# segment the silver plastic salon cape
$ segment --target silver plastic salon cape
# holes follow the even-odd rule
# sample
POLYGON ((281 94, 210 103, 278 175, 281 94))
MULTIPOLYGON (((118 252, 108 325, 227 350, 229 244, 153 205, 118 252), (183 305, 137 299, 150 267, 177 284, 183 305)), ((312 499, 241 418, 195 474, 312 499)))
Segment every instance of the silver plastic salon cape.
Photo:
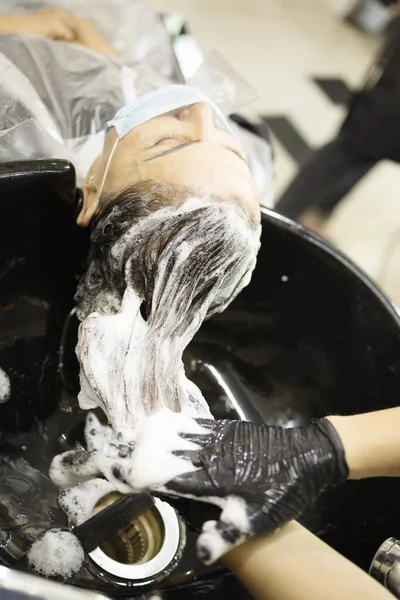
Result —
MULTIPOLYGON (((92 162, 100 154, 103 144, 105 123, 123 106, 148 91, 178 80, 176 62, 168 35, 160 18, 149 8, 144 0, 97 0, 95 4, 87 0, 24 2, 20 0, 1 0, 0 14, 19 13, 46 7, 60 7, 92 20, 121 53, 120 57, 106 56, 77 45, 58 42, 31 35, 0 35, 0 161, 49 158, 69 159, 75 166, 78 185, 82 185, 92 162)), ((272 172, 270 146, 263 140, 233 124, 248 157, 256 182, 261 204, 271 206, 272 172)))

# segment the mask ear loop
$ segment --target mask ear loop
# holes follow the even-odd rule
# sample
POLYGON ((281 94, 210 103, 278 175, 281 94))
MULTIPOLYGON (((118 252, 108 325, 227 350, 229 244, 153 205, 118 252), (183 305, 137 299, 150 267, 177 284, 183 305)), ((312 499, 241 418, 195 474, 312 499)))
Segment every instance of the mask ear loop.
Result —
POLYGON ((107 162, 106 165, 101 183, 99 188, 98 199, 100 200, 101 196, 104 186, 108 172, 110 164, 114 154, 116 148, 119 141, 118 137, 112 148, 107 162))

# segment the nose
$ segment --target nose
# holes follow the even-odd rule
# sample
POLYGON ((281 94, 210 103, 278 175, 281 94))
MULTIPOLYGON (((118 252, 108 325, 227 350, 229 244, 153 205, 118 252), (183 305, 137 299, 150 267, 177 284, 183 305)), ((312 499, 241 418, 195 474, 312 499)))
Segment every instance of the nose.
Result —
POLYGON ((179 120, 187 122, 192 126, 195 133, 199 138, 206 138, 213 132, 215 128, 214 115, 212 107, 208 104, 204 102, 199 102, 183 109, 178 115, 179 120))

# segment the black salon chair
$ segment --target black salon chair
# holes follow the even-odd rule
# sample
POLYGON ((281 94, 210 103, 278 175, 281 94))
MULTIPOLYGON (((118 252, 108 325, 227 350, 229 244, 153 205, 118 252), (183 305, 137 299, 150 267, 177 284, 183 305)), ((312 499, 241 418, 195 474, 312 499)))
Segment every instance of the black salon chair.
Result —
MULTIPOLYGON (((262 246, 252 282, 223 314, 206 321, 187 350, 184 358, 188 375, 201 387, 215 415, 292 426, 329 413, 348 414, 398 405, 400 390, 400 320, 396 308, 352 263, 326 243, 299 226, 270 211, 263 210, 262 246)), ((74 353, 77 323, 73 313, 75 285, 84 269, 89 243, 87 230, 80 230, 75 224, 81 193, 76 189, 74 168, 67 161, 54 160, 0 165, 0 365, 11 378, 11 399, 0 406, 0 495, 8 501, 0 507, 0 531, 10 536, 8 545, 0 544, 0 562, 13 566, 13 554, 26 550, 29 539, 23 527, 9 528, 18 501, 22 513, 40 530, 45 527, 65 525, 64 515, 57 509, 57 491, 42 473, 47 473, 51 456, 72 446, 81 439, 84 414, 77 405, 77 365, 74 353), (8 480, 26 482, 19 496, 8 480)), ((400 483, 395 479, 352 482, 328 494, 302 519, 306 525, 349 558, 366 569, 381 541, 394 534, 400 483)), ((162 583, 164 598, 191 598, 203 594, 206 585, 208 598, 246 598, 236 581, 219 571, 201 571, 189 543, 189 553, 167 582, 162 583), (190 584, 194 571, 201 580, 190 584)), ((113 595, 129 592, 85 571, 73 581, 78 585, 95 588, 113 595)), ((137 595, 133 584, 129 591, 130 597, 137 595)))

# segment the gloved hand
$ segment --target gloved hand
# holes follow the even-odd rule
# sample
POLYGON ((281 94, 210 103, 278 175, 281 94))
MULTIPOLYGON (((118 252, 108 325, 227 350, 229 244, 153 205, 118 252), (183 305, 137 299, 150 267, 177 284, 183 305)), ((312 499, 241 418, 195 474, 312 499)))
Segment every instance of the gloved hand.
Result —
POLYGON ((297 517, 312 505, 327 487, 342 483, 348 477, 348 469, 341 440, 332 424, 325 419, 321 419, 308 426, 288 429, 239 421, 197 421, 210 432, 206 435, 181 435, 184 439, 202 447, 198 450, 176 452, 181 458, 185 458, 198 470, 182 475, 167 483, 163 488, 170 493, 214 503, 223 508, 219 520, 206 522, 198 541, 198 556, 207 564, 212 563, 234 546, 255 535, 272 530, 297 517))
POLYGON ((202 428, 195 419, 182 413, 175 413, 167 409, 162 409, 146 417, 142 422, 138 432, 132 431, 130 436, 125 429, 122 444, 120 435, 111 428, 100 423, 94 413, 88 413, 85 429, 86 450, 81 449, 68 451, 56 456, 52 462, 49 473, 53 483, 61 488, 67 488, 101 476, 106 478, 120 493, 128 493, 132 491, 153 490, 160 489, 165 482, 191 470, 197 469, 185 459, 174 455, 174 450, 200 450, 200 446, 182 438, 183 433, 198 434, 207 434, 207 430, 202 428), (127 443, 127 436, 132 438, 127 443))
MULTIPOLYGON (((70 451, 54 459, 50 473, 54 482, 61 486, 72 485, 102 474, 121 492, 148 490, 215 504, 222 509, 219 520, 205 522, 197 544, 199 558, 207 564, 211 564, 232 548, 255 535, 272 530, 297 517, 311 506, 327 487, 339 484, 347 479, 348 471, 343 446, 335 428, 325 419, 321 419, 308 426, 288 429, 239 421, 192 420, 176 412, 165 428, 166 412, 160 411, 149 417, 134 445, 126 445, 111 441, 107 428, 102 428, 93 415, 89 415, 86 431, 88 451, 70 451)), ((205 509, 202 522, 208 518, 205 509)))

